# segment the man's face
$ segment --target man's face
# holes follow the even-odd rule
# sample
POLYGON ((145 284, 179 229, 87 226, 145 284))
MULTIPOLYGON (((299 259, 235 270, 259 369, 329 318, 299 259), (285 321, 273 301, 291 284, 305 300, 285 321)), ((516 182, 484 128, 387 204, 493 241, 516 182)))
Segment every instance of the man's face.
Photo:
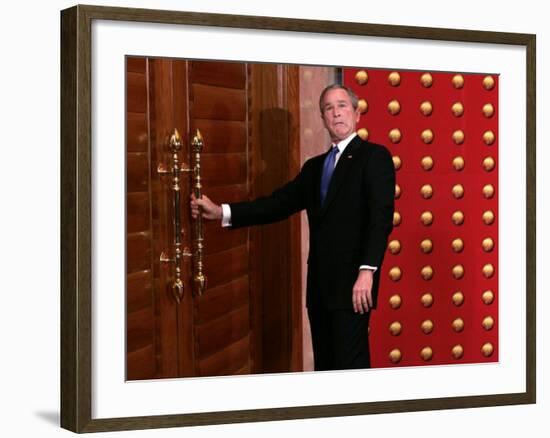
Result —
POLYGON ((322 116, 324 124, 330 135, 333 142, 337 142, 343 140, 356 131, 356 125, 360 117, 360 112, 358 109, 354 110, 350 97, 344 89, 332 89, 325 94, 323 102, 323 114, 322 116))

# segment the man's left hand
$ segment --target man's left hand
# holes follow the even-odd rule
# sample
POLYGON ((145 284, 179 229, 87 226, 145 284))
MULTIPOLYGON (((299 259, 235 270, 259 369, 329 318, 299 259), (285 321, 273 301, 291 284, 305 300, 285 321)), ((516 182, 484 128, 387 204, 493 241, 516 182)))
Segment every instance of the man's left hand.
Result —
POLYGON ((352 297, 354 312, 362 314, 367 312, 373 307, 372 296, 373 271, 369 269, 361 269, 359 273, 358 277, 354 285, 352 297))

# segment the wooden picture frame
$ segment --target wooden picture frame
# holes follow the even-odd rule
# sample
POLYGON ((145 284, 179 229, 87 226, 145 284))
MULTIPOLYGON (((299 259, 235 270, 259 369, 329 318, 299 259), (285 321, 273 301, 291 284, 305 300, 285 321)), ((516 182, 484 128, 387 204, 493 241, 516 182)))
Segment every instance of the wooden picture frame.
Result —
POLYGON ((342 416, 534 403, 536 399, 536 286, 535 281, 536 252, 535 239, 536 217, 536 120, 536 35, 523 34, 308 20, 282 18, 85 6, 76 6, 61 12, 61 427, 77 432, 87 432, 153 428, 342 416), (91 148, 93 132, 91 75, 92 69, 92 23, 95 19, 119 22, 134 22, 296 32, 329 36, 338 35, 493 44, 525 47, 526 167, 526 241, 525 290, 526 318, 525 391, 502 394, 332 404, 160 415, 92 418, 92 249, 92 176, 93 168, 91 148))

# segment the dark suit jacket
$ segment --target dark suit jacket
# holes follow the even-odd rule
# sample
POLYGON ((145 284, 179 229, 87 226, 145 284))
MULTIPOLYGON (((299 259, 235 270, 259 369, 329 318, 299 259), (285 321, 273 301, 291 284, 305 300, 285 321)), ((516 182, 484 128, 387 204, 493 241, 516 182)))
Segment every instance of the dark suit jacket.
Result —
POLYGON ((295 179, 275 191, 269 196, 250 201, 230 204, 232 227, 237 227, 275 222, 303 209, 307 210, 310 233, 310 244, 308 261, 307 306, 323 305, 327 309, 352 309, 352 289, 357 277, 360 264, 379 267, 374 276, 373 293, 374 308, 376 307, 379 279, 388 236, 392 229, 394 207, 395 173, 391 156, 385 147, 363 141, 357 136, 348 145, 341 154, 333 174, 324 204, 320 205, 320 182, 323 163, 327 153, 315 157, 307 161, 295 179))

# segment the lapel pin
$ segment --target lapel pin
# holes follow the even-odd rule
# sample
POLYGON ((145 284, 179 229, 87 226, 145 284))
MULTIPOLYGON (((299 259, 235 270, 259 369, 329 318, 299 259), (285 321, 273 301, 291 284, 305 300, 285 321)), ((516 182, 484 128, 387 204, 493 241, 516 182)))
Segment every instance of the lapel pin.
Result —
POLYGON ((352 157, 352 155, 348 155, 347 158, 351 159, 352 157))

